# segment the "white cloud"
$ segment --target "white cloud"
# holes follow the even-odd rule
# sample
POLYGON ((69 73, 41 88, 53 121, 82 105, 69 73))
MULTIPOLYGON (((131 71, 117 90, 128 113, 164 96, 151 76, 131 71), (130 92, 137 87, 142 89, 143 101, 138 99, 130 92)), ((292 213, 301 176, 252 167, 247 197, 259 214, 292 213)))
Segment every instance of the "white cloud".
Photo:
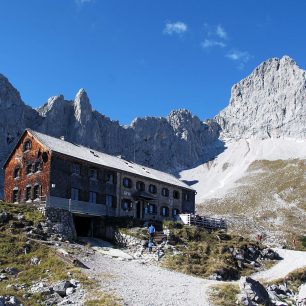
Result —
POLYGON ((205 49, 217 46, 218 47, 222 47, 222 48, 226 47, 226 44, 224 42, 220 41, 205 39, 201 44, 201 46, 205 49))
POLYGON ((163 31, 163 33, 168 35, 177 34, 182 34, 186 32, 188 28, 187 26, 188 25, 183 22, 177 21, 179 22, 170 23, 166 23, 165 27, 163 31))
POLYGON ((243 69, 245 65, 252 57, 249 53, 250 52, 244 51, 242 51, 235 49, 226 54, 226 57, 233 61, 239 63, 238 68, 243 69))
POLYGON ((218 37, 222 39, 226 39, 227 37, 227 33, 221 25, 218 25, 215 30, 215 33, 218 37))
POLYGON ((96 1, 94 0, 75 0, 76 5, 80 7, 85 4, 88 3, 96 1))

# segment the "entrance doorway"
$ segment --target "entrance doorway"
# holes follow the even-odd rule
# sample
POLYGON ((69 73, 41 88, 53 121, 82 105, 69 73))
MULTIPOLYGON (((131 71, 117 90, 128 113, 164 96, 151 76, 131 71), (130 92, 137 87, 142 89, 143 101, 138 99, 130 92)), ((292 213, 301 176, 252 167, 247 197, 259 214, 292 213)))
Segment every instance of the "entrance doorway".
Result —
POLYGON ((142 219, 143 217, 143 201, 137 201, 136 206, 136 218, 138 219, 142 219))
POLYGON ((74 223, 77 236, 86 237, 92 237, 92 218, 88 217, 74 216, 74 223))

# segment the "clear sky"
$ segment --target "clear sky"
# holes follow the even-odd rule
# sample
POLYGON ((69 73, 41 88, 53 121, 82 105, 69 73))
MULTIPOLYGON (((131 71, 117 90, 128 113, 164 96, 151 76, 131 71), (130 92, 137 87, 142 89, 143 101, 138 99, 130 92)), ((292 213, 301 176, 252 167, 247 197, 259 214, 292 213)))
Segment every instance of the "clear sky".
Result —
POLYGON ((302 0, 209 0, 191 0, 185 1, 173 0, 20 0, 0 0, 0 73, 5 74, 20 92, 23 100, 33 107, 41 106, 50 96, 63 94, 67 100, 73 99, 78 89, 82 87, 86 89, 94 109, 124 124, 130 123, 136 116, 166 116, 172 109, 187 108, 202 119, 211 118, 229 103, 231 85, 248 75, 260 62, 271 57, 280 57, 286 54, 294 58, 301 67, 306 67, 305 49, 306 19, 306 1, 302 0))

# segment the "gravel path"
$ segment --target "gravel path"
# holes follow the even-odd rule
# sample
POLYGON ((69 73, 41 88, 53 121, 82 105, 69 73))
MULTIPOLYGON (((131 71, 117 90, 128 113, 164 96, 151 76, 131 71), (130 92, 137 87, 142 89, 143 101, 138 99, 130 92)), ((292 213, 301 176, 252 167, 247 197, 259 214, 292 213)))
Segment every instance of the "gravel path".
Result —
MULTIPOLYGON (((210 286, 221 282, 203 279, 163 269, 153 264, 144 264, 137 260, 128 260, 124 258, 115 258, 100 252, 95 246, 95 252, 88 256, 79 258, 91 269, 84 270, 85 273, 99 281, 102 289, 106 292, 112 293, 123 300, 124 305, 143 306, 173 305, 178 306, 184 305, 203 306, 210 306, 208 299, 208 291, 210 286)), ((275 249, 283 259, 277 264, 270 269, 253 275, 252 277, 257 279, 272 280, 285 276, 293 270, 306 266, 306 252, 301 252, 289 250, 275 249)))
POLYGON ((254 274, 253 277, 254 278, 258 280, 263 279, 267 281, 271 281, 276 279, 285 277, 286 275, 295 270, 299 268, 306 267, 306 252, 290 250, 282 249, 275 249, 275 251, 284 259, 275 264, 271 269, 254 274))
POLYGON ((107 292, 113 292, 117 296, 123 298, 124 305, 143 306, 171 305, 180 306, 180 305, 209 306, 209 302, 207 298, 207 289, 214 282, 166 270, 151 264, 144 265, 137 261, 124 261, 108 257, 98 253, 92 254, 85 263, 91 270, 84 271, 96 279, 101 281, 101 287, 107 292))

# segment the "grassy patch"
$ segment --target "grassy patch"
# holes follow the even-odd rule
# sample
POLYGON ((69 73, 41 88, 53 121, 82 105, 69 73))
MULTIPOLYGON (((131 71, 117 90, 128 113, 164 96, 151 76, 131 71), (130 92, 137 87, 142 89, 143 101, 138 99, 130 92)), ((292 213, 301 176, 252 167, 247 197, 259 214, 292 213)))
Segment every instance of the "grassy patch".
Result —
POLYGON ((290 273, 284 278, 279 279, 276 281, 271 282, 267 283, 267 285, 276 284, 281 284, 285 282, 287 283, 289 289, 293 291, 298 291, 298 288, 303 284, 306 282, 306 268, 301 268, 295 270, 290 273))
POLYGON ((209 297, 210 295, 210 302, 215 306, 223 306, 236 305, 237 295, 240 291, 238 285, 234 284, 219 284, 221 285, 216 285, 211 287, 209 297))
POLYGON ((170 252, 167 253, 162 265, 167 268, 185 273, 195 275, 202 277, 208 277, 215 273, 222 271, 225 279, 237 279, 242 275, 249 275, 255 271, 251 268, 244 265, 240 269, 236 260, 229 251, 230 248, 241 249, 252 246, 257 247, 257 243, 236 235, 230 235, 223 232, 214 232, 210 233, 203 229, 185 226, 184 228, 178 229, 172 229, 170 236, 170 243, 174 245, 179 252, 179 254, 174 255, 170 252))
MULTIPOLYGON (((41 304, 43 297, 38 294, 31 295, 29 299, 24 299, 23 296, 29 287, 35 283, 42 281, 50 284, 57 281, 68 279, 68 272, 72 274, 73 278, 78 279, 84 288, 95 293, 97 290, 97 284, 85 275, 77 268, 64 262, 58 257, 53 249, 45 245, 32 241, 29 242, 20 229, 13 229, 9 226, 15 221, 11 219, 9 222, 1 226, 0 237, 0 268, 14 267, 20 272, 15 276, 9 276, 8 280, 0 281, 0 295, 13 295, 19 299, 24 305, 36 306, 41 304), (16 291, 6 286, 13 285, 25 285, 27 288, 16 291), (38 257, 40 261, 40 265, 31 265, 31 257, 38 257), (24 250, 25 246, 29 247, 29 251, 25 254, 24 250)), ((38 211, 32 207, 24 205, 17 205, 0 203, 0 212, 5 211, 12 215, 20 214, 24 215, 25 219, 34 224, 43 220, 43 215, 38 211)), ((105 294, 101 292, 99 296, 96 300, 100 302, 93 305, 117 305, 110 302, 116 300, 110 295, 105 294)), ((92 293, 87 296, 94 296, 92 293)))

